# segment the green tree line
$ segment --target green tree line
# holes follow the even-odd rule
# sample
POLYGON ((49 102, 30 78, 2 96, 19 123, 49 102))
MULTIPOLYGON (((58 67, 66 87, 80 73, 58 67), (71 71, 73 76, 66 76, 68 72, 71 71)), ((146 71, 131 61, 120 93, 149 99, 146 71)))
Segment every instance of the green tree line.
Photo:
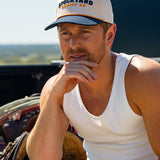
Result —
POLYGON ((4 65, 25 64, 23 65, 32 64, 49 64, 52 60, 56 60, 61 59, 61 55, 60 48, 58 44, 48 44, 42 45, 39 44, 35 45, 0 45, 0 65, 4 65))

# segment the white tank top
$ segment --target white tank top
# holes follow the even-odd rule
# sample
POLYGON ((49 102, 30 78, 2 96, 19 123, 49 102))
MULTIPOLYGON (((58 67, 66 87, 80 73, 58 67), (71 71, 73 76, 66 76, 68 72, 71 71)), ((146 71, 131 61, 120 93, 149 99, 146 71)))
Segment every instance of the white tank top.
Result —
POLYGON ((79 87, 78 85, 70 92, 64 95, 64 101, 63 108, 65 113, 68 118, 70 123, 78 132, 80 136, 84 138, 83 145, 86 151, 87 155, 87 160, 157 160, 158 158, 153 151, 150 145, 142 117, 136 114, 131 108, 127 100, 125 89, 125 73, 129 63, 133 55, 127 55, 122 53, 118 55, 116 61, 115 72, 113 84, 109 101, 107 106, 104 112, 99 116, 95 116, 88 112, 83 103, 80 94, 79 87))

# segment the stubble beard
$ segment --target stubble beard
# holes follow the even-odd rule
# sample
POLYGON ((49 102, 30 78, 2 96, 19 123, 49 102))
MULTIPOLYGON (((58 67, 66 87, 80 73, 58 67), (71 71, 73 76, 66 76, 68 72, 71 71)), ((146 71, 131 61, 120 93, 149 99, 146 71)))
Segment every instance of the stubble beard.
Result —
POLYGON ((81 54, 86 55, 85 59, 86 61, 90 61, 98 64, 102 61, 104 57, 106 52, 105 43, 104 38, 101 44, 97 50, 98 50, 98 53, 94 54, 96 53, 91 53, 91 52, 84 48, 79 48, 75 50, 74 50, 71 48, 70 47, 64 55, 63 53, 63 57, 66 62, 70 62, 70 58, 68 58, 72 55, 77 54, 81 54))
POLYGON ((95 63, 100 64, 100 63, 103 59, 106 53, 105 43, 104 39, 99 47, 97 52, 99 53, 96 54, 92 53, 88 54, 88 61, 91 61, 95 63))

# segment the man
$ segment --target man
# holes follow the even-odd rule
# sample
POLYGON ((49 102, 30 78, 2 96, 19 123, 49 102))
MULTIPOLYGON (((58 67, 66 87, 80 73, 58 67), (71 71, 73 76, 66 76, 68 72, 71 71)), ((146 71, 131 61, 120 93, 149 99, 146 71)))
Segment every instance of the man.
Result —
POLYGON ((160 155, 160 101, 159 97, 160 93, 160 65, 156 62, 150 59, 141 56, 135 55, 118 54, 111 51, 111 47, 116 33, 116 26, 113 21, 113 14, 110 0, 88 0, 86 1, 68 0, 69 1, 59 0, 57 7, 57 20, 45 29, 47 30, 57 25, 61 49, 63 57, 66 62, 58 75, 51 78, 45 85, 41 94, 40 107, 41 111, 38 119, 27 141, 27 151, 31 160, 60 160, 62 156, 62 146, 66 131, 68 127, 69 123, 73 125, 83 139, 84 137, 84 148, 86 151, 88 160, 157 160, 160 155))

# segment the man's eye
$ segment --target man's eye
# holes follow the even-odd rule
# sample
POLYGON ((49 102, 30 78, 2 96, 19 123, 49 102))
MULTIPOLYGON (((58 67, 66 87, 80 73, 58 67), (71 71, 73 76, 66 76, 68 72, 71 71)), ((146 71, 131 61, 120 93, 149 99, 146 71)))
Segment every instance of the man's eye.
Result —
POLYGON ((85 30, 81 32, 84 34, 88 34, 87 33, 89 34, 90 32, 85 30))
POLYGON ((81 33, 83 38, 87 38, 90 37, 91 33, 91 32, 87 30, 83 30, 85 31, 81 31, 83 32, 81 33))
POLYGON ((70 32, 62 32, 61 35, 61 37, 67 39, 68 37, 69 39, 71 35, 70 32))

